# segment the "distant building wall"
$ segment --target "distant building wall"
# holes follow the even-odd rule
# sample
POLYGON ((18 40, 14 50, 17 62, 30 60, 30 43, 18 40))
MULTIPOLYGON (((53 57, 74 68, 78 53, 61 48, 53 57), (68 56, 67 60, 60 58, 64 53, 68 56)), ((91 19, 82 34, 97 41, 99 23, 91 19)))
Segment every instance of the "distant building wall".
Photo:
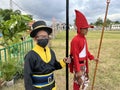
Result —
POLYGON ((112 25, 111 26, 111 30, 120 30, 120 24, 114 24, 112 25))

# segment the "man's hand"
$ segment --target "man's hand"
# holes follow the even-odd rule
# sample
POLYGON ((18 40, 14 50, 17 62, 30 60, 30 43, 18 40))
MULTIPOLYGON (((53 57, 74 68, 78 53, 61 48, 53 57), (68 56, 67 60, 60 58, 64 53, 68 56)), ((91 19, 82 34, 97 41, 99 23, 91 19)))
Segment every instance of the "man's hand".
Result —
POLYGON ((62 60, 66 63, 71 63, 71 58, 69 57, 67 57, 62 60))
POLYGON ((95 58, 94 61, 98 62, 99 60, 99 58, 95 58))

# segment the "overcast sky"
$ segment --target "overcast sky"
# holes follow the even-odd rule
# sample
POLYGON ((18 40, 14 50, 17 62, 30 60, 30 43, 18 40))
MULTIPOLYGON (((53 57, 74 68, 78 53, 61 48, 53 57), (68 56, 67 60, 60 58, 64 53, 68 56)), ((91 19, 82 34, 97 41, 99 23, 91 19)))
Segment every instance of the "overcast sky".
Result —
MULTIPOLYGON (((11 0, 13 1, 12 6, 13 9, 18 9, 25 13, 27 13, 33 15, 35 19, 44 20, 50 22, 54 19, 55 20, 58 22, 64 22, 65 24, 66 16, 66 0, 11 0)), ((105 12, 106 8, 106 0, 69 0, 69 20, 72 25, 73 23, 75 18, 75 14, 74 10, 76 9, 82 12, 86 17, 89 23, 94 22, 100 17, 100 18, 104 19, 105 12)), ((116 20, 120 21, 120 0, 111 0, 109 7, 108 16, 109 19, 113 21, 117 21, 116 20)), ((0 0, 0 8, 4 9, 6 8, 10 8, 10 0, 0 0)))

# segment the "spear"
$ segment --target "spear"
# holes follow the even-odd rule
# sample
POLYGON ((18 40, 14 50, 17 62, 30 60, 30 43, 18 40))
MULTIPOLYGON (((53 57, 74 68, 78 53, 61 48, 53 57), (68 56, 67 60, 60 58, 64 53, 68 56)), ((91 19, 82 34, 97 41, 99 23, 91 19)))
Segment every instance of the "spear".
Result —
MULTIPOLYGON (((69 45, 69 0, 66 0, 66 57, 68 57, 69 45)), ((68 64, 66 64, 66 90, 69 90, 69 77, 68 68, 68 64)))
MULTIPOLYGON (((107 0, 106 3, 107 3, 105 15, 104 20, 102 31, 99 45, 97 57, 98 59, 100 55, 100 53, 102 42, 103 37, 104 33, 104 29, 106 22, 108 10, 109 5, 110 1, 111 0, 107 0)), ((91 90, 93 90, 94 86, 96 73, 98 65, 98 61, 97 60, 95 68, 94 73, 93 81, 91 90)))

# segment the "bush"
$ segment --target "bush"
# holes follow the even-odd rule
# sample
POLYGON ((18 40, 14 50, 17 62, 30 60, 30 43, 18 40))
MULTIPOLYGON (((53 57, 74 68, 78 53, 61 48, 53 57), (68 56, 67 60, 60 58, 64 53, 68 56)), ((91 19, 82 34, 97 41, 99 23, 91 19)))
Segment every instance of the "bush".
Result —
POLYGON ((7 81, 12 80, 17 70, 16 65, 16 61, 14 60, 9 60, 7 61, 2 63, 1 68, 1 70, 2 78, 7 81))

